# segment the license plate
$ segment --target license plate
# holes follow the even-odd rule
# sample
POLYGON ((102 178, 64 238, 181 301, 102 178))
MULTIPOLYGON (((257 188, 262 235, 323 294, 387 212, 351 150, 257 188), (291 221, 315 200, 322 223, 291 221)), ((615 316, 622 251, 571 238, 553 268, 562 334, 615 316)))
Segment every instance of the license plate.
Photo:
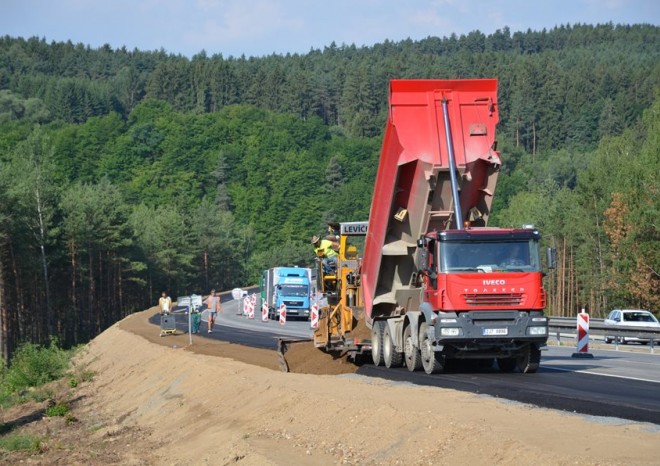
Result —
POLYGON ((483 329, 482 330, 482 334, 486 336, 498 336, 507 335, 508 333, 508 329, 506 328, 485 328, 483 329))

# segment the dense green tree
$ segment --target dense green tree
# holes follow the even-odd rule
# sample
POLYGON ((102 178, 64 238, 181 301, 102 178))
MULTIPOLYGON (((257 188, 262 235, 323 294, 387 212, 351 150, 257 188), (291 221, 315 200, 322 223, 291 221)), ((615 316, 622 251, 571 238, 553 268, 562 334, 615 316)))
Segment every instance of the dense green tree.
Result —
POLYGON ((133 211, 130 218, 133 234, 137 243, 144 255, 144 259, 148 267, 146 280, 148 288, 148 296, 151 301, 160 294, 159 286, 170 294, 174 296, 188 289, 193 271, 194 248, 192 243, 194 232, 189 220, 175 209, 167 206, 162 206, 154 208, 139 204, 133 211))
POLYGON ((129 221, 130 208, 125 204, 121 192, 104 177, 97 185, 75 183, 62 196, 61 208, 63 216, 62 225, 64 239, 67 247, 69 265, 71 310, 66 319, 74 325, 67 326, 67 330, 79 333, 68 337, 68 341, 78 341, 80 337, 89 338, 124 316, 124 299, 126 284, 137 277, 136 273, 143 269, 142 265, 131 260, 129 252, 133 242, 129 221))
POLYGON ((42 338, 54 334, 55 321, 50 291, 51 285, 49 267, 50 248, 53 244, 53 237, 58 233, 54 220, 57 207, 58 190, 53 177, 54 167, 52 144, 50 138, 41 127, 36 127, 27 140, 17 146, 9 168, 12 180, 9 190, 10 201, 13 205, 13 214, 15 225, 27 235, 22 238, 38 250, 38 262, 41 273, 39 300, 42 304, 45 317, 42 322, 46 326, 40 334, 42 338))

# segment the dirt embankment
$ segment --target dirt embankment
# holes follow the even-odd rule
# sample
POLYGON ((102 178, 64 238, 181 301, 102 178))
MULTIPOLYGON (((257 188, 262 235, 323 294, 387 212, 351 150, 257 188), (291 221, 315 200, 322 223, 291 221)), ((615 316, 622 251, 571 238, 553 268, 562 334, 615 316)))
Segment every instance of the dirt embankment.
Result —
POLYGON ((183 349, 184 344, 168 337, 160 338, 155 327, 146 323, 149 311, 129 317, 90 343, 86 359, 98 373, 93 383, 98 388, 94 403, 129 427, 136 426, 151 433, 152 450, 158 464, 170 464, 338 464, 657 464, 660 456, 660 431, 651 432, 636 424, 615 425, 594 423, 580 417, 448 390, 394 383, 389 381, 351 376, 288 374, 277 371, 274 352, 216 342, 194 343, 195 353, 183 349))
MULTIPOLYGON (((658 464, 660 453, 660 432, 635 423, 596 423, 581 417, 444 389, 415 386, 353 375, 312 375, 279 372, 274 352, 196 338, 192 353, 185 335, 159 338, 158 328, 146 322, 152 310, 130 316, 92 341, 79 362, 97 373, 92 382, 81 388, 81 398, 74 409, 83 419, 92 416, 99 420, 89 436, 106 443, 116 439, 112 457, 91 459, 86 464, 139 464, 172 465, 228 464, 257 465, 400 464, 411 465, 444 464, 555 465, 658 464)), ((39 464, 64 464, 41 456, 39 464)))

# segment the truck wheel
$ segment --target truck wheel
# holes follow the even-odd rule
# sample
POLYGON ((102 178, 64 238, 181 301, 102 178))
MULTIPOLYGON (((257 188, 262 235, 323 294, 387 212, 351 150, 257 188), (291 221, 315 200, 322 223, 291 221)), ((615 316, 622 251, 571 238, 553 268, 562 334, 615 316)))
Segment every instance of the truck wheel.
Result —
POLYGON ((384 361, 382 347, 383 349, 383 337, 384 321, 375 321, 373 324, 371 334, 371 352, 374 365, 377 366, 383 365, 384 361))
POLYGON ((497 364, 500 370, 501 371, 507 373, 512 372, 515 370, 516 366, 516 359, 514 358, 497 358, 497 364))
POLYGON ((529 345, 524 351, 524 352, 517 357, 516 360, 518 370, 523 373, 536 373, 538 369, 540 364, 541 354, 540 350, 534 345, 529 345))
POLYGON ((419 332, 420 352, 422 365, 426 373, 429 374, 439 373, 444 369, 445 357, 437 352, 433 351, 432 345, 427 333, 428 325, 425 321, 420 326, 419 332))
POLYGON ((412 326, 408 325, 404 331, 403 337, 404 349, 404 354, 405 364, 409 371, 413 372, 422 369, 422 364, 420 350, 414 346, 413 342, 412 333, 412 326))
POLYGON ((402 365, 403 359, 403 353, 397 351, 390 330, 390 326, 386 324, 384 327, 383 336, 383 357, 384 363, 387 368, 398 367, 402 365))

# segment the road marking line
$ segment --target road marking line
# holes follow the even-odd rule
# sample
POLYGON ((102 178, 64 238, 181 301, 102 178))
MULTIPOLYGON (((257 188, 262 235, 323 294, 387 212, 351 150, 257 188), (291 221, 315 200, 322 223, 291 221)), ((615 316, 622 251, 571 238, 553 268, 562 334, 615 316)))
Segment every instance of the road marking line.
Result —
POLYGON ((656 383, 660 384, 660 380, 655 380, 639 378, 634 377, 617 375, 598 372, 594 372, 586 370, 578 370, 563 368, 554 367, 545 365, 542 365, 543 368, 552 370, 570 372, 575 372, 594 375, 631 380, 647 382, 656 383))

